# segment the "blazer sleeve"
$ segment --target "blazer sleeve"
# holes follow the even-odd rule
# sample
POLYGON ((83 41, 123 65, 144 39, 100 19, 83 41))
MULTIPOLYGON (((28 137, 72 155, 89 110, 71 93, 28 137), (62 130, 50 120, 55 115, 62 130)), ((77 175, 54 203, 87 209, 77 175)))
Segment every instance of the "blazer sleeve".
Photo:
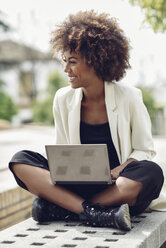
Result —
MULTIPOLYGON (((55 143, 58 144, 66 144, 67 142, 65 134, 64 126, 63 124, 60 108, 58 98, 58 90, 57 93, 55 95, 53 103, 53 114, 54 118, 55 132, 55 143)), ((62 105, 61 107, 63 107, 62 105)))
POLYGON ((154 149, 154 147, 151 130, 151 121, 149 115, 145 106, 143 102, 142 96, 142 92, 139 90, 137 90, 135 95, 134 93, 132 97, 130 97, 131 101, 130 101, 131 129, 131 136, 132 148, 133 148, 132 152, 129 156, 129 158, 133 158, 137 160, 150 160, 154 157, 156 153, 154 149))

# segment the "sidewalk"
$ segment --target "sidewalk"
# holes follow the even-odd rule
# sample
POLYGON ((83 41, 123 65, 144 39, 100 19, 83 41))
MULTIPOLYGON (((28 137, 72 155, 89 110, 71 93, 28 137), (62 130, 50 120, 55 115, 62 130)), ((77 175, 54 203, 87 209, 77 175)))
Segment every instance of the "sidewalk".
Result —
POLYGON ((54 128, 52 127, 36 126, 30 125, 26 125, 19 128, 4 130, 0 130, 0 152, 1 156, 0 157, 0 170, 5 169, 6 169, 8 165, 7 165, 13 154, 20 150, 25 149, 33 150, 40 153, 45 154, 45 147, 43 147, 47 144, 54 144, 54 128))
POLYGON ((21 150, 32 150, 40 153, 45 156, 46 156, 45 149, 45 145, 48 144, 54 144, 54 128, 52 127, 30 126, 23 126, 23 127, 16 129, 4 130, 0 130, 0 192, 3 192, 4 190, 8 190, 12 188, 17 186, 17 185, 11 173, 8 168, 8 163, 9 161, 15 153, 21 150))

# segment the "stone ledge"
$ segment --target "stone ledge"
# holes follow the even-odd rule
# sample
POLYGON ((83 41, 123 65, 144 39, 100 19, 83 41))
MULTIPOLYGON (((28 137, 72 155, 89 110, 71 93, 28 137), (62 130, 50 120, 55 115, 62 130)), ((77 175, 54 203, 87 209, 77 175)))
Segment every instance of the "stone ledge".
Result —
POLYGON ((27 191, 24 190, 19 187, 15 187, 15 188, 2 192, 0 192, 0 230, 2 230, 8 227, 26 219, 30 217, 31 215, 31 209, 32 203, 34 199, 34 196, 27 191))
POLYGON ((120 231, 116 229, 110 228, 97 228, 87 227, 77 222, 60 222, 46 223, 42 225, 38 224, 31 218, 21 223, 7 229, 1 232, 0 239, 0 247, 3 248, 16 247, 18 248, 23 246, 27 248, 33 246, 39 247, 40 246, 50 248, 54 247, 58 248, 63 247, 72 247, 83 248, 87 247, 92 248, 117 248, 121 247, 126 248, 156 248, 165 247, 161 245, 163 245, 166 240, 166 212, 153 212, 151 213, 144 213, 139 216, 132 218, 132 230, 129 232, 120 231))

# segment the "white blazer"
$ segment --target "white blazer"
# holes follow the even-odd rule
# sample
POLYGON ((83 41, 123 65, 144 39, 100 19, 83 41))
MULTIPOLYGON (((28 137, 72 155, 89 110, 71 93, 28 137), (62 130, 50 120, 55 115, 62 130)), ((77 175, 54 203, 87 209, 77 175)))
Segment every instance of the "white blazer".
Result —
MULTIPOLYGON (((105 100, 108 119, 112 137, 119 159, 120 163, 125 163, 129 158, 133 158, 137 160, 152 160, 155 154, 151 131, 151 122, 146 108, 143 103, 141 91, 137 88, 131 87, 118 83, 109 83, 105 82, 105 100)), ((80 126, 81 106, 81 102, 83 94, 81 88, 77 89, 73 89, 69 86, 58 90, 55 96, 53 106, 53 113, 55 122, 56 144, 80 144, 80 126)), ((153 210, 166 211, 166 185, 164 184, 159 198, 153 200, 149 207, 153 210)))
MULTIPOLYGON (((119 158, 120 163, 125 163, 129 158, 133 158, 137 160, 151 160, 155 154, 151 131, 151 124, 149 116, 145 106, 143 104, 141 91, 136 88, 127 86, 120 83, 109 83, 105 82, 105 99, 107 114, 113 142, 119 158)), ((55 123, 56 140, 56 144, 80 144, 80 126, 81 106, 81 102, 83 94, 81 88, 73 89, 69 86, 57 90, 56 95, 55 95, 53 107, 53 111, 55 123)))

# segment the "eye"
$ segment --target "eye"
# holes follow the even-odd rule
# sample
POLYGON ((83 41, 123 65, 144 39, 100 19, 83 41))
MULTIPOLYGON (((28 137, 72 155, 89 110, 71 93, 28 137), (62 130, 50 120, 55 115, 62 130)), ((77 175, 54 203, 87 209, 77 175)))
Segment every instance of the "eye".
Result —
POLYGON ((71 64, 75 64, 77 62, 75 61, 71 61, 70 59, 69 63, 71 64))

